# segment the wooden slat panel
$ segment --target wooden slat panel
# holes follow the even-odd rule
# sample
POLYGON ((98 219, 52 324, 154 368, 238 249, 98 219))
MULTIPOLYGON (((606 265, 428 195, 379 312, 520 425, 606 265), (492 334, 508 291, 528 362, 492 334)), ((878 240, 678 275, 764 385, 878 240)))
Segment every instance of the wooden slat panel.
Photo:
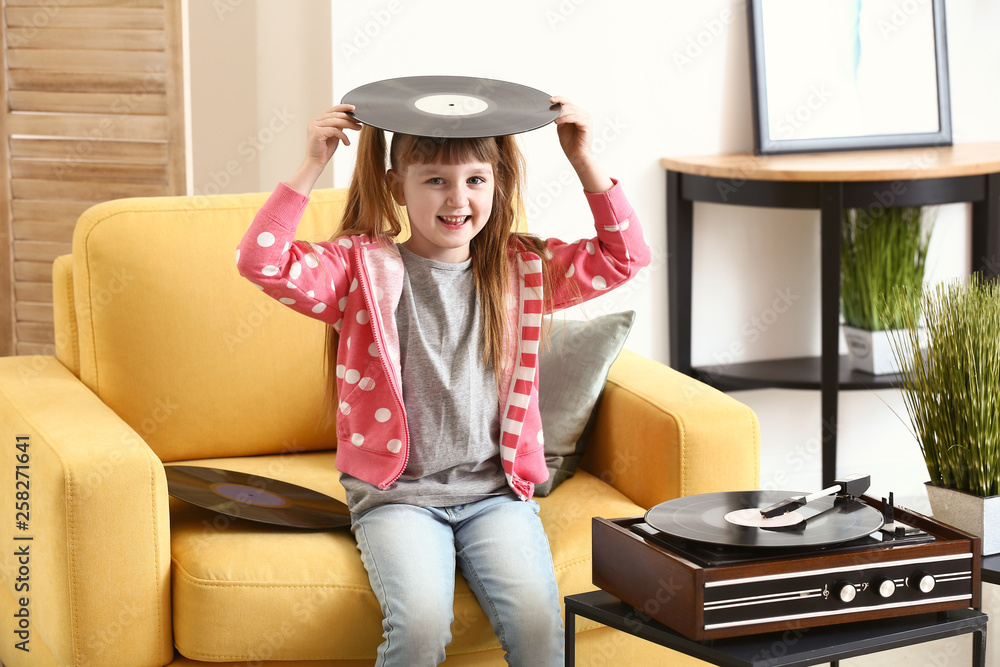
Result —
POLYGON ((18 135, 128 139, 156 141, 165 141, 169 139, 167 121, 164 117, 136 115, 83 115, 65 114, 54 116, 49 114, 15 113, 8 116, 8 133, 18 135))
MULTIPOLYGON (((11 205, 8 145, 9 130, 5 130, 7 116, 6 99, 0 106, 0 357, 16 353, 16 334, 13 311, 15 278, 12 262, 11 205)), ((5 95, 7 88, 7 42, 6 25, 4 21, 0 21, 0 94, 5 95)))
POLYGON ((51 282, 34 282, 20 281, 15 286, 15 297, 18 302, 25 301, 48 303, 52 303, 53 295, 53 286, 51 282))
POLYGON ((98 29, 80 30, 49 28, 41 28, 29 30, 10 30, 8 34, 8 43, 11 48, 54 49, 90 49, 130 51, 163 51, 165 46, 163 31, 157 30, 132 30, 98 29))
POLYGON ((14 237, 15 241, 38 241, 58 243, 67 243, 71 241, 76 222, 75 218, 63 223, 55 223, 15 220, 13 225, 14 237))
POLYGON ((164 95, 143 93, 123 94, 48 92, 19 91, 11 90, 8 94, 9 108, 15 112, 46 112, 98 114, 114 113, 124 115, 138 114, 145 115, 166 115, 166 101, 164 95))
POLYGON ((42 49, 12 49, 8 53, 8 68, 13 69, 28 69, 35 68, 44 69, 104 72, 164 72, 166 64, 166 56, 164 52, 156 51, 132 51, 127 53, 127 57, 120 51, 98 49, 88 50, 42 49))
POLYGON ((7 24, 9 29, 23 26, 61 28, 105 28, 109 26, 128 29, 163 29, 163 11, 159 9, 148 9, 124 7, 101 8, 51 7, 51 3, 47 9, 32 7, 17 8, 12 6, 7 9, 7 24))
POLYGON ((188 184, 187 159, 189 138, 184 109, 186 73, 184 67, 186 57, 183 49, 184 15, 182 2, 171 2, 165 12, 164 30, 166 47, 167 85, 167 98, 171 110, 167 117, 169 125, 167 131, 170 138, 168 142, 168 161, 170 173, 168 195, 188 195, 188 184))
POLYGON ((165 73, 152 71, 146 72, 91 72, 79 70, 60 71, 52 69, 25 68, 23 69, 10 69, 8 73, 9 89, 20 91, 94 93, 96 92, 126 94, 163 94, 165 90, 165 73))
POLYGON ((52 268, 51 263, 28 261, 14 261, 14 267, 13 274, 16 281, 41 282, 52 280, 52 268))
POLYGON ((32 179, 66 181, 115 181, 123 183, 140 183, 167 186, 166 168, 162 165, 139 165, 98 162, 69 162, 53 160, 34 160, 16 159, 11 161, 11 174, 14 179, 32 179))
POLYGON ((15 307, 16 318, 18 322, 28 322, 45 323, 51 325, 54 321, 52 303, 23 302, 18 301, 15 307))
POLYGON ((70 253, 72 250, 71 243, 63 242, 57 242, 25 241, 15 240, 13 245, 15 261, 21 260, 32 261, 52 262, 59 256, 70 253))
POLYGON ((118 198, 156 196, 165 194, 165 186, 127 183, 91 182, 66 182, 24 179, 11 179, 12 191, 14 199, 67 199, 71 200, 100 202, 118 198))
POLYGON ((102 161, 133 164, 163 165, 167 163, 166 142, 148 142, 108 140, 104 141, 81 139, 56 139, 12 138, 10 144, 10 154, 13 159, 24 158, 35 158, 60 160, 73 164, 83 161, 102 161))
POLYGON ((54 344, 55 340, 53 324, 49 323, 23 322, 16 322, 16 333, 18 342, 38 343, 43 344, 54 344))
POLYGON ((89 201, 50 201, 28 200, 14 200, 12 204, 13 215, 14 219, 20 222, 33 222, 63 224, 74 224, 81 214, 94 204, 89 201))
POLYGON ((77 218, 93 204, 115 198, 185 193, 186 181, 182 30, 182 3, 159 0, 0 0, 0 84, 5 104, 0 107, 0 163, 0 253, 8 259, 0 281, 0 341, 0 354, 49 354, 53 353, 51 261, 69 252, 77 218))
POLYGON ((13 225, 14 237, 16 241, 24 240, 67 243, 71 241, 76 222, 76 217, 63 223, 54 223, 18 220, 16 217, 13 225))
MULTIPOLYGON (((113 7, 164 8, 164 0, 57 0, 60 7, 113 7)), ((54 12, 53 0, 6 0, 7 7, 42 7, 54 12)))

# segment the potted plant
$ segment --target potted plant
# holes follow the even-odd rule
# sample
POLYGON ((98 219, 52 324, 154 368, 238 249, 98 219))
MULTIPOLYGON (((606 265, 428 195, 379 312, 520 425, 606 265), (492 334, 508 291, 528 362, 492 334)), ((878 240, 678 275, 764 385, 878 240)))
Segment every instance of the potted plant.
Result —
POLYGON ((904 308, 918 303, 924 277, 927 251, 930 237, 930 228, 925 229, 921 207, 883 208, 873 209, 849 209, 843 214, 841 255, 841 289, 843 328, 853 368, 873 374, 897 372, 899 368, 888 342, 888 331, 902 327, 901 313, 904 308), (909 288, 897 292, 895 286, 909 288))
POLYGON ((904 329, 892 336, 892 348, 897 357, 913 358, 900 372, 900 383, 906 408, 931 477, 926 486, 934 517, 983 538, 983 554, 1000 553, 1000 369, 1000 283, 985 280, 975 273, 969 280, 938 286, 923 293, 918 303, 905 298, 902 312, 904 329), (922 353, 919 329, 922 320, 927 334, 922 353))

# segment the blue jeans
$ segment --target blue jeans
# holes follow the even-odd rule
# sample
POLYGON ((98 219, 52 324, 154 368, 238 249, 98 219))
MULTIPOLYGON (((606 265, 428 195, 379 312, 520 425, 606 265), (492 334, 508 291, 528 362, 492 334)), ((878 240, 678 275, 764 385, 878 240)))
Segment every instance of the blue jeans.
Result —
POLYGON ((392 504, 375 507, 360 515, 352 515, 352 530, 383 613, 383 642, 379 645, 376 666, 420 667, 439 664, 445 660, 445 647, 451 642, 456 564, 491 622, 509 664, 527 667, 554 667, 563 665, 563 639, 558 592, 549 544, 538 516, 538 504, 533 501, 523 502, 507 494, 468 504, 442 508, 392 504))

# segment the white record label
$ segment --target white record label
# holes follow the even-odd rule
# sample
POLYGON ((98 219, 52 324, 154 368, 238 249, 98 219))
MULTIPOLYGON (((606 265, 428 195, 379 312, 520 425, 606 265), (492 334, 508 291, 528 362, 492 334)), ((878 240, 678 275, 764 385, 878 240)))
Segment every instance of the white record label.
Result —
POLYGON ((414 106, 421 111, 435 115, 448 116, 467 116, 480 113, 489 109, 489 103, 480 98, 468 95, 456 94, 437 94, 422 97, 414 100, 414 106))
POLYGON ((759 508, 751 508, 733 511, 724 515, 724 519, 728 522, 737 525, 761 528, 780 528, 794 526, 805 521, 805 516, 793 511, 771 518, 763 517, 759 508))

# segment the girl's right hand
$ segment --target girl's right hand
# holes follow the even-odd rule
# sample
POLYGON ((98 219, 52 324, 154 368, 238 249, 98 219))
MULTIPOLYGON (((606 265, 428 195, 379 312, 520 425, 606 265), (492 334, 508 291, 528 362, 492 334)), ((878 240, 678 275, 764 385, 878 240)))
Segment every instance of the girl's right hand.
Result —
POLYGON ((307 137, 306 156, 300 167, 284 182, 294 190, 307 197, 341 142, 349 146, 351 142, 345 130, 360 130, 362 126, 350 113, 356 108, 352 105, 342 104, 330 108, 323 114, 309 121, 307 128, 307 137))
POLYGON ((348 104, 343 104, 332 107, 323 114, 309 121, 307 128, 307 138, 306 161, 322 169, 326 166, 341 142, 350 146, 350 141, 345 131, 349 129, 359 131, 362 126, 349 112, 354 112, 355 106, 348 104))

